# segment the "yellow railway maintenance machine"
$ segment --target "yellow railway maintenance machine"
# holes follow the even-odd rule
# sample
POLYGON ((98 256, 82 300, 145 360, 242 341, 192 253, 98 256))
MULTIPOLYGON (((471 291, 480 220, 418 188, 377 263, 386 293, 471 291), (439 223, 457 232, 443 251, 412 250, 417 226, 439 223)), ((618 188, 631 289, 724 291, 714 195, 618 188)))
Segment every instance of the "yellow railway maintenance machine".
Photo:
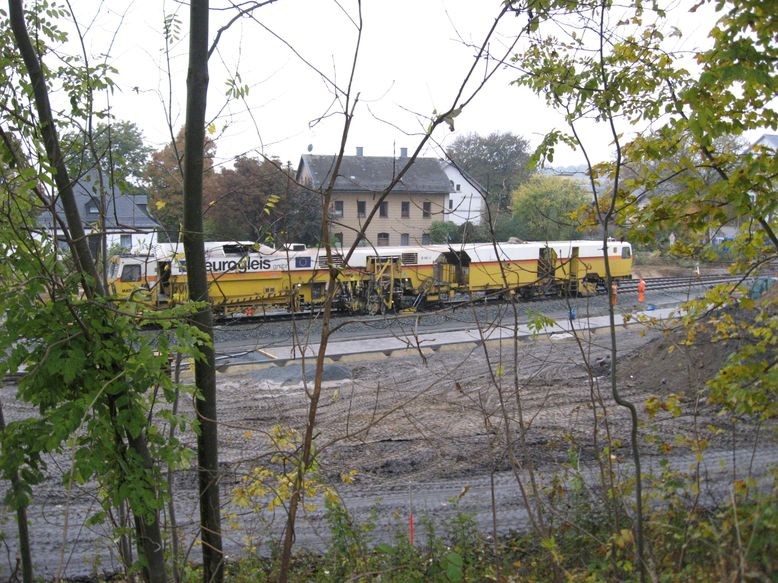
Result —
MULTIPOLYGON (((331 270, 336 270, 338 288, 334 290, 335 309, 358 313, 380 313, 418 308, 425 304, 448 303, 519 295, 525 299, 538 295, 576 294, 587 295, 605 289, 606 275, 602 241, 581 240, 525 243, 479 243, 455 245, 431 245, 412 247, 368 247, 355 249, 346 266, 343 256, 334 252, 328 261, 325 251, 295 244, 277 249, 245 243, 206 243, 206 267, 209 273, 209 295, 216 315, 233 317, 282 314, 313 311, 321 307, 327 294, 331 270)), ((117 298, 142 302, 155 307, 174 305, 187 299, 187 275, 186 262, 180 245, 162 245, 152 254, 115 257, 109 280, 112 292, 117 298)), ((632 250, 629 243, 608 240, 607 251, 611 275, 615 280, 631 278, 632 250)))
MULTIPOLYGON (((324 250, 309 249, 302 245, 292 245, 277 249, 238 243, 209 243, 206 249, 206 267, 208 271, 209 295, 215 315, 232 317, 284 314, 314 310, 324 302, 329 278, 330 268, 324 250)), ((172 251, 163 248, 153 256, 121 256, 116 258, 109 281, 113 294, 122 299, 141 301, 155 307, 163 307, 180 303, 188 299, 186 260, 180 247, 172 251)), ((344 279, 364 278, 364 272, 343 268, 341 255, 332 255, 332 265, 339 270, 344 279)))

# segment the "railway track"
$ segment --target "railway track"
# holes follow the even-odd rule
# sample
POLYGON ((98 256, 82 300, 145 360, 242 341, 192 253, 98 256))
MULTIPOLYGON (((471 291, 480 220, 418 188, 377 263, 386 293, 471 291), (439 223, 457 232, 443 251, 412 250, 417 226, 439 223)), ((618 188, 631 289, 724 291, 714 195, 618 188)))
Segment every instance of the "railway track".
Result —
MULTIPOLYGON (((382 322, 392 318, 403 318, 460 310, 474 305, 508 303, 502 300, 502 292, 495 292, 476 299, 446 302, 434 305, 427 310, 418 311, 412 310, 393 312, 371 316, 365 315, 358 316, 334 312, 332 317, 341 322, 345 320, 367 322, 371 321, 382 322)), ((729 283, 749 283, 749 279, 742 276, 720 275, 708 275, 710 276, 644 278, 648 291, 661 291, 684 290, 691 288, 708 288, 714 285, 729 283)), ((290 314, 279 314, 264 316, 245 317, 219 320, 217 325, 226 329, 247 326, 255 327, 258 323, 281 323, 320 317, 321 311, 290 314)), ((529 299, 520 299, 519 304, 540 304, 560 301, 560 295, 537 295, 529 299)), ((619 294, 637 293, 638 279, 619 280, 618 287, 619 294)), ((597 295, 606 297, 606 290, 602 287, 597 295)))
MULTIPOLYGON (((412 334, 415 328, 420 332, 451 331, 499 321, 509 310, 509 305, 495 295, 473 301, 446 304, 434 310, 412 313, 391 313, 374 316, 351 316, 343 314, 333 314, 334 328, 341 328, 338 332, 339 338, 375 338, 412 334)), ((297 323, 310 341, 317 341, 320 331, 317 313, 276 316, 268 318, 257 317, 219 322, 214 328, 217 347, 217 362, 229 361, 233 364, 247 357, 251 359, 266 346, 292 345, 297 343, 290 332, 293 320, 297 323)), ((647 285, 647 294, 653 303, 657 293, 670 295, 684 292, 682 297, 675 297, 673 301, 678 304, 689 298, 689 289, 697 295, 714 285, 743 283, 749 285, 750 279, 727 275, 711 275, 698 277, 671 277, 643 278, 647 285)), ((557 296, 539 296, 528 301, 520 301, 520 306, 534 305, 533 310, 564 317, 571 302, 586 301, 589 314, 600 315, 607 313, 608 297, 602 290, 597 296, 590 298, 561 298, 557 296)), ((619 281, 619 298, 618 311, 626 304, 625 295, 637 294, 638 279, 619 281)), ((5 375, 5 383, 18 381, 23 373, 5 375)), ((582 317, 580 309, 578 317, 582 317)))
MULTIPOLYGON (((379 316, 358 316, 333 315, 332 335, 329 341, 358 341, 373 342, 385 337, 389 340, 397 338, 412 339, 418 335, 513 326, 513 311, 508 303, 494 297, 466 303, 450 304, 438 309, 413 313, 386 314, 379 316)), ((260 356, 266 349, 271 351, 281 346, 304 345, 318 342, 320 333, 319 323, 316 319, 297 322, 303 341, 295 341, 290 333, 291 327, 288 321, 232 323, 216 330, 217 359, 224 364, 247 364, 265 360, 260 356)), ((620 283, 616 308, 617 312, 664 307, 676 307, 691 298, 700 296, 713 285, 740 283, 744 278, 723 276, 646 278, 648 299, 644 306, 637 304, 637 280, 624 280, 620 283)), ((531 312, 541 312, 558 321, 567 319, 570 311, 575 307, 578 319, 608 315, 610 298, 604 292, 590 297, 546 297, 518 303, 520 323, 526 324, 531 312)))
MULTIPOLYGON (((643 278, 647 285, 647 290, 664 290, 683 289, 691 287, 703 286, 708 287, 715 285, 727 283, 737 284, 750 282, 752 278, 747 278, 743 276, 721 275, 709 275, 705 276, 671 277, 643 278)), ((631 280, 622 280, 619 284, 619 292, 637 292, 638 279, 631 280)))

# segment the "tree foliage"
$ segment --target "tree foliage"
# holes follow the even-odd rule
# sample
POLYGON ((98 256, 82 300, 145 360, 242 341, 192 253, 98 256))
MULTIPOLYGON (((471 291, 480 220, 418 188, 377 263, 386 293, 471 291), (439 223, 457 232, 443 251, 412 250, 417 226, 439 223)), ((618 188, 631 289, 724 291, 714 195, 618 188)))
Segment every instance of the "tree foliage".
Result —
MULTIPOLYGON (((18 398, 36 406, 39 412, 37 417, 9 424, 3 436, 2 465, 5 476, 14 468, 22 467, 26 492, 43 479, 46 466, 43 455, 59 451, 71 438, 75 447, 74 464, 67 478, 81 484, 95 478, 101 486, 105 496, 101 499, 102 517, 120 503, 127 502, 137 515, 154 522, 164 500, 164 484, 156 464, 146 465, 149 461, 163 459, 177 467, 187 459, 186 451, 164 435, 161 424, 148 424, 152 418, 184 428, 189 424, 186 418, 173 415, 168 407, 155 406, 155 397, 164 395, 162 402, 173 399, 174 386, 166 370, 169 347, 166 335, 154 346, 144 339, 133 314, 117 312, 103 300, 75 300, 78 278, 63 272, 62 266, 50 260, 44 262, 55 282, 42 280, 32 288, 35 278, 21 276, 39 274, 44 246, 15 253, 6 268, 7 287, 0 304, 8 332, 0 345, 7 356, 1 364, 3 373, 16 372, 23 366, 32 371, 19 381, 18 398), (128 443, 144 435, 150 457, 146 460, 140 458, 128 443), (47 301, 43 298, 53 292, 60 301, 47 301)), ((178 330, 179 340, 187 333, 183 328, 178 330)), ((156 320, 168 327, 171 320, 156 320)))
POLYGON ((510 193, 530 176, 528 165, 530 158, 529 142, 524 138, 509 132, 501 133, 494 132, 485 137, 474 133, 467 134, 456 138, 447 150, 447 156, 456 164, 476 179, 487 191, 487 201, 496 212, 510 210, 510 193))
MULTIPOLYGON (((624 162, 622 184, 636 211, 634 216, 627 219, 631 240, 636 244, 674 254, 684 249, 681 254, 689 255, 689 249, 695 249, 701 254, 711 250, 711 244, 726 238, 731 230, 743 219, 730 208, 722 209, 729 219, 706 229, 689 222, 687 216, 699 212, 697 201, 704 200, 721 177, 715 168, 708 165, 697 148, 689 144, 688 136, 682 143, 670 145, 661 159, 626 156, 624 162), (667 213, 668 200, 683 206, 686 212, 667 213)), ((743 140, 727 136, 715 140, 711 149, 721 155, 726 171, 731 172, 740 162, 740 155, 748 149, 743 140)))
MULTIPOLYGON (((155 343, 138 327, 146 321, 139 306, 121 310, 113 304, 87 244, 58 132, 64 127, 88 127, 94 118, 106 119, 107 113, 93 110, 94 93, 111 89, 110 66, 88 66, 78 58, 52 50, 68 39, 58 28, 58 21, 71 17, 65 8, 42 1, 26 11, 20 0, 9 2, 8 19, 2 18, 0 34, 3 88, 0 94, 0 144, 4 216, 0 223, 0 247, 8 258, 0 267, 0 314, 5 326, 0 348, 0 370, 5 374, 23 374, 15 397, 37 407, 37 415, 12 420, 3 427, 0 442, 0 472, 14 484, 9 500, 16 509, 25 507, 33 487, 44 478, 46 456, 72 447, 73 464, 63 477, 71 484, 94 480, 99 484, 96 494, 102 509, 92 520, 100 523, 116 509, 128 510, 132 521, 116 524, 116 538, 120 540, 133 533, 137 548, 135 566, 129 552, 122 554, 128 571, 141 570, 148 581, 164 581, 166 576, 159 510, 167 494, 158 473, 160 460, 175 466, 186 458, 186 450, 163 434, 163 423, 179 428, 181 421, 168 406, 177 392, 165 369, 172 344, 195 355, 202 337, 183 323, 173 336, 160 339, 155 343), (55 201, 61 202, 64 216, 58 216, 59 234, 68 242, 70 254, 65 262, 58 247, 37 229, 31 202, 52 209, 55 201), (57 68, 48 68, 40 56, 62 64, 57 68), (53 92, 61 92, 64 99, 50 99, 53 92), (63 109, 52 108, 52 103, 65 104, 63 109)), ((188 314, 188 306, 177 313, 160 314, 165 329, 188 314)), ((25 566, 24 581, 32 580, 32 573, 25 566)))
POLYGON ((460 225, 450 222, 435 221, 431 224, 429 232, 432 243, 470 243, 500 241, 507 241, 517 236, 519 228, 515 217, 506 213, 501 213, 494 217, 491 223, 485 222, 476 226, 468 221, 460 225))
POLYGON ((536 241, 575 239, 580 235, 580 227, 574 216, 575 212, 590 201, 591 197, 587 193, 581 183, 573 179, 562 177, 537 174, 513 192, 513 217, 516 228, 515 236, 525 240, 536 241))
MULTIPOLYGON (((181 127, 175 139, 161 149, 152 153, 151 158, 143 173, 143 184, 149 194, 149 201, 148 206, 150 213, 164 227, 164 236, 171 241, 178 241, 183 221, 183 168, 184 138, 185 128, 181 127)), ((215 142, 206 136, 204 147, 205 156, 203 170, 205 177, 210 176, 213 172, 213 161, 216 151, 215 142)))
POLYGON ((429 228, 430 241, 434 244, 457 243, 461 242, 461 234, 460 227, 456 224, 452 222, 437 221, 433 221, 429 228))
MULTIPOLYGON (((542 143, 536 158, 552 160, 555 146, 560 142, 579 147, 588 162, 591 189, 595 197, 594 216, 607 237, 613 228, 639 224, 642 237, 649 237, 683 224, 689 236, 675 240, 674 252, 700 260, 710 255, 709 233, 720 231, 737 219, 738 234, 730 243, 735 273, 753 273, 778 255, 775 184, 777 165, 775 152, 756 148, 741 153, 720 147, 721 140, 740 136, 747 131, 778 127, 774 96, 778 87, 778 44, 774 43, 778 22, 775 7, 754 0, 732 4, 717 3, 718 20, 711 32, 712 48, 698 53, 694 65, 668 48, 681 31, 667 25, 662 5, 638 3, 615 14, 608 3, 550 1, 537 8, 529 24, 531 38, 528 49, 514 58, 522 73, 516 83, 532 88, 565 116, 568 129, 552 131, 542 143), (588 145, 586 123, 599 123, 609 132, 613 159, 596 165, 588 145), (661 192, 670 177, 680 188, 661 192), (642 168, 635 174, 624 174, 627 166, 642 168), (609 184, 607 192, 598 192, 598 184, 609 184), (718 178, 712 182, 706 179, 712 170, 718 178)), ((738 349, 710 387, 718 401, 735 412, 768 417, 776 412, 765 404, 774 400, 775 356, 778 331, 775 315, 775 295, 758 303, 742 305, 756 310, 745 331, 727 318, 717 318, 715 340, 744 336, 753 339, 751 347, 738 349)), ((710 313, 711 306, 726 307, 732 296, 732 289, 718 288, 688 307, 686 321, 691 341, 703 325, 699 318, 710 313)), ((611 382, 614 400, 629 409, 633 420, 632 445, 636 476, 641 475, 636 407, 622 398, 614 377, 611 382)), ((642 539, 641 480, 636 481, 636 560, 643 580, 647 567, 642 539)), ((688 8, 688 19, 703 5, 702 1, 688 8)))
POLYGON ((226 168, 209 176, 204 199, 204 215, 206 223, 206 237, 212 240, 247 240, 281 244, 291 242, 317 244, 320 234, 321 204, 318 199, 305 192, 295 184, 288 168, 284 168, 277 160, 240 157, 234 163, 233 168, 226 168))
POLYGON ((143 171, 149 163, 149 156, 153 149, 144 142, 142 131, 134 122, 126 121, 112 122, 101 122, 91 131, 82 131, 75 133, 69 133, 63 136, 63 148, 66 153, 66 162, 69 174, 73 179, 77 180, 88 173, 99 170, 106 180, 118 185, 122 190, 131 194, 142 192, 141 186, 143 171))

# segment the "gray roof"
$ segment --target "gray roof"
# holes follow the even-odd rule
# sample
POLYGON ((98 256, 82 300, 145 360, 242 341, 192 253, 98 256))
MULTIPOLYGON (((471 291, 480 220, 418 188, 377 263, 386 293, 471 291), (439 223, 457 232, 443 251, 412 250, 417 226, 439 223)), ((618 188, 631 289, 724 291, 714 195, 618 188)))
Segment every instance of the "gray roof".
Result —
MULTIPOLYGON (((161 228, 158 222, 149 216, 145 209, 147 201, 147 196, 133 196, 122 193, 116 186, 106 189, 105 198, 106 209, 105 216, 105 224, 106 230, 137 230, 150 231, 161 228)), ((72 186, 82 224, 86 227, 95 223, 100 213, 93 212, 100 206, 100 186, 96 174, 87 174, 72 186)), ((39 224, 44 228, 52 228, 52 214, 44 211, 39 218, 39 224)), ((64 213, 60 199, 58 199, 55 206, 57 214, 64 219, 64 213)))
POLYGON ((778 135, 774 134, 763 134, 755 143, 755 145, 761 145, 777 151, 778 151, 778 135))
MULTIPOLYGON (((374 156, 344 156, 335 183, 335 191, 383 191, 409 160, 406 158, 401 158, 374 156)), ((436 158, 417 158, 398 184, 393 188, 392 192, 401 192, 449 194, 449 181, 436 158)), ((312 188, 319 189, 327 186, 337 157, 330 155, 307 155, 301 156, 300 171, 305 165, 313 178, 312 188)))

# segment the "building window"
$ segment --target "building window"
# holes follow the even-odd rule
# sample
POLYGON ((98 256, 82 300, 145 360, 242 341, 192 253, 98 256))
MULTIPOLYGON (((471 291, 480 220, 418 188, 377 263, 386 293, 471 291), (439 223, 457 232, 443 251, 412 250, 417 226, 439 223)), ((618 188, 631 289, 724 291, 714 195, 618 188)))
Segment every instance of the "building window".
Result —
POLYGON ((401 234, 401 238, 400 245, 403 246, 409 246, 410 244, 410 238, 408 233, 403 233, 401 234))
POLYGON ((461 191, 461 184, 456 184, 456 190, 457 192, 461 191))
POLYGON ((430 218, 431 216, 431 203, 429 202, 424 202, 423 205, 423 215, 422 213, 423 218, 430 218))
POLYGON ((333 201, 333 207, 332 218, 337 218, 335 219, 343 218, 344 214, 344 201, 333 201))
POLYGON ((338 247, 342 247, 343 245, 343 234, 342 232, 338 232, 333 234, 333 241, 334 245, 338 247))
POLYGON ((449 210, 453 210, 453 200, 449 199, 449 205, 448 203, 449 210))
POLYGON ((388 202, 386 201, 380 202, 379 213, 380 218, 388 218, 389 214, 388 213, 388 202))
POLYGON ((364 201, 357 201, 357 217, 360 218, 365 218, 366 216, 366 202, 364 201))
POLYGON ((132 247, 132 235, 123 234, 121 235, 120 236, 120 246, 125 249, 130 250, 132 247))
POLYGON ((427 245, 431 244, 431 239, 429 234, 427 233, 423 233, 422 236, 422 245, 427 245))
POLYGON ((389 246, 389 241, 390 241, 389 237, 389 233, 381 232, 383 233, 378 233, 377 238, 377 246, 389 246))
POLYGON ((402 201, 404 202, 401 202, 401 218, 410 218, 410 202, 406 201, 402 201))
POLYGON ((87 214, 91 216, 95 216, 99 215, 99 207, 97 203, 91 202, 86 204, 86 210, 87 214))

